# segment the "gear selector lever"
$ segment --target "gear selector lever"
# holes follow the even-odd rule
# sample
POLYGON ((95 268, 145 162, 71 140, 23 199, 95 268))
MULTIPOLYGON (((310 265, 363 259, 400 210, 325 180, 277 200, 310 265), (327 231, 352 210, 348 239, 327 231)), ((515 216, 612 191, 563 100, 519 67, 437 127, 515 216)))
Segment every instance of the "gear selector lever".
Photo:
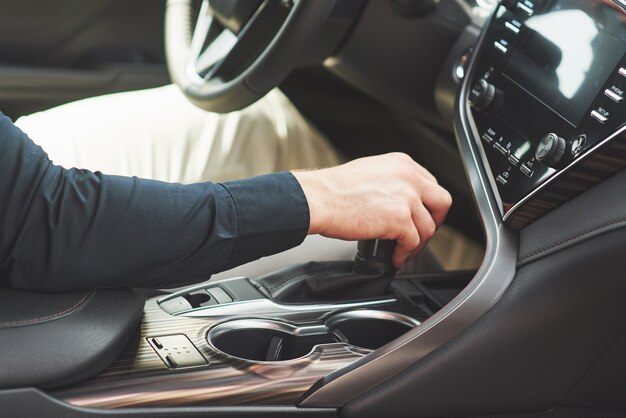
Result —
POLYGON ((271 299, 286 303, 304 303, 367 299, 388 295, 391 293, 390 285, 395 275, 396 270, 391 261, 396 242, 385 240, 367 240, 358 242, 358 251, 354 262, 346 261, 312 262, 273 272, 252 282, 271 299))
POLYGON ((396 240, 385 240, 375 239, 373 240, 363 240, 358 242, 357 253, 354 264, 354 271, 358 273, 367 274, 383 274, 392 278, 395 274, 396 270, 392 263, 392 257, 396 244, 396 240))

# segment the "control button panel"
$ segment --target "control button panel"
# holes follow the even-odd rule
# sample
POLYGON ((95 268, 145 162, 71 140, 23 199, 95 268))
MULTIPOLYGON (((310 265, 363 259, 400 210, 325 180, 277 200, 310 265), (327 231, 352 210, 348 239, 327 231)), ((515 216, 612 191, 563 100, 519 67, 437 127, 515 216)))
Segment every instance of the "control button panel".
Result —
MULTIPOLYGON (((470 92, 471 112, 477 135, 476 139, 482 148, 494 186, 499 194, 505 212, 526 197, 557 172, 583 156, 608 137, 626 121, 625 101, 626 91, 626 55, 605 57, 606 64, 601 77, 587 82, 589 93, 579 98, 575 109, 556 102, 549 103, 540 96, 542 85, 534 85, 534 80, 542 74, 525 72, 525 68, 542 72, 543 59, 550 60, 553 56, 536 56, 529 52, 531 48, 539 48, 535 34, 537 30, 530 22, 547 15, 564 24, 566 18, 555 5, 568 3, 563 0, 502 0, 485 34, 484 42, 476 53, 473 74, 468 81, 473 88, 470 92), (540 60, 539 65, 531 60, 540 60)), ((609 13, 615 10, 609 6, 602 6, 609 13)), ((546 78, 545 83, 550 84, 554 80, 546 78)), ((552 48, 559 49, 558 41, 552 48)), ((572 33, 570 28, 563 33, 572 33)), ((558 67, 564 71, 569 69, 558 67)))
POLYGON ((196 348, 186 335, 182 334, 174 334, 176 335, 157 336, 149 337, 145 339, 169 369, 176 369, 186 367, 195 367, 208 365, 208 362, 196 348))

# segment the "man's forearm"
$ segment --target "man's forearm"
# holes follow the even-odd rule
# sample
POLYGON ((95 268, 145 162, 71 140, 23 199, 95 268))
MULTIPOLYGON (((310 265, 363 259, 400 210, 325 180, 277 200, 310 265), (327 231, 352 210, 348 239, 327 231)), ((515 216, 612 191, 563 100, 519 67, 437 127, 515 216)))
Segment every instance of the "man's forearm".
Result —
POLYGON ((154 181, 104 175, 83 170, 66 170, 51 163, 45 153, 4 117, 0 117, 0 277, 18 287, 52 291, 102 287, 133 286, 167 287, 177 286, 207 278, 213 273, 299 244, 307 233, 309 219, 307 203, 298 183, 289 172, 222 184, 207 183, 192 185, 170 184, 154 181))

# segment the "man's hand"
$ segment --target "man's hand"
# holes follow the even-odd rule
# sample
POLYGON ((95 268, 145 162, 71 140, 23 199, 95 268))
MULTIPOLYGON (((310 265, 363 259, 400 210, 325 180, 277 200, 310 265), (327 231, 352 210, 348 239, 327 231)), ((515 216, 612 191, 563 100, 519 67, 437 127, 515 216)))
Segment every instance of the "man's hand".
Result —
POLYGON ((310 218, 309 234, 320 234, 327 237, 349 240, 380 239, 397 240, 397 245, 393 257, 394 266, 399 267, 423 248, 443 221, 452 203, 451 195, 440 186, 431 174, 405 154, 393 153, 379 156, 358 159, 336 167, 312 171, 297 171, 293 173, 301 185, 309 204, 310 218))

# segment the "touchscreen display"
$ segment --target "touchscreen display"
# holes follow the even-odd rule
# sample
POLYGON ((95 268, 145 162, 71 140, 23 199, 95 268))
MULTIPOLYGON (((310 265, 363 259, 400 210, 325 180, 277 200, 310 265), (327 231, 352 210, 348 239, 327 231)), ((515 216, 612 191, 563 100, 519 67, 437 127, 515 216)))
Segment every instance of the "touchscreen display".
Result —
POLYGON ((556 0, 549 11, 529 18, 525 21, 526 30, 519 48, 514 51, 504 70, 504 75, 549 107, 574 126, 579 124, 588 108, 602 86, 626 52, 626 12, 611 0, 556 0))

